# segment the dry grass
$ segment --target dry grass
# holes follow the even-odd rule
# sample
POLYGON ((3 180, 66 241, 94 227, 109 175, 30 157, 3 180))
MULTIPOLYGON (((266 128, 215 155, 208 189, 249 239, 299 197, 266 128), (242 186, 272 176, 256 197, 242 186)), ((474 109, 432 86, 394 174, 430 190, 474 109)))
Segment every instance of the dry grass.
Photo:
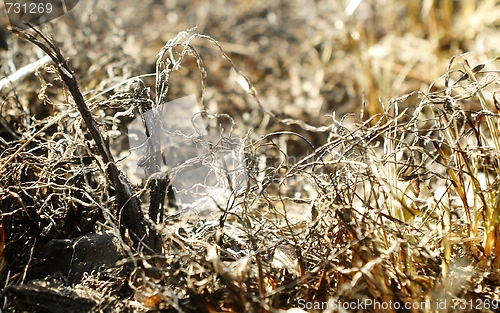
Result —
MULTIPOLYGON (((2 88, 0 143, 1 272, 5 310, 28 311, 47 300, 93 305, 93 311, 238 312, 299 312, 307 302, 309 311, 343 312, 333 304, 377 302, 383 308, 354 306, 345 311, 426 312, 498 310, 500 255, 498 131, 498 26, 500 8, 495 1, 472 1, 460 5, 451 0, 404 3, 385 1, 316 2, 300 1, 284 4, 187 1, 148 3, 148 10, 138 10, 138 4, 83 4, 50 28, 64 55, 68 54, 94 119, 119 165, 129 177, 134 195, 143 200, 138 208, 145 214, 146 235, 141 242, 130 231, 130 222, 120 220, 121 207, 116 184, 103 158, 73 100, 74 95, 62 81, 61 68, 51 65, 2 88), (126 126, 133 118, 122 113, 147 104, 155 106, 195 92, 213 125, 230 129, 243 139, 249 183, 216 212, 180 217, 174 207, 165 205, 164 219, 152 218, 153 179, 142 180, 129 173, 126 126), (125 257, 109 270, 92 272, 74 286, 67 286, 64 277, 51 277, 45 285, 32 281, 31 267, 42 247, 52 239, 78 238, 101 230, 118 237, 125 257), (157 77, 141 77, 153 93, 135 94, 130 78, 155 70, 157 77), (157 67, 152 66, 152 59, 163 46, 157 67), (175 36, 196 23, 198 30, 175 36), (172 32, 155 31, 165 23, 172 32), (405 302, 416 306, 403 311, 405 302)), ((19 67, 43 58, 30 44, 12 36, 9 51, 3 52, 2 71, 12 75, 14 63, 19 67)))

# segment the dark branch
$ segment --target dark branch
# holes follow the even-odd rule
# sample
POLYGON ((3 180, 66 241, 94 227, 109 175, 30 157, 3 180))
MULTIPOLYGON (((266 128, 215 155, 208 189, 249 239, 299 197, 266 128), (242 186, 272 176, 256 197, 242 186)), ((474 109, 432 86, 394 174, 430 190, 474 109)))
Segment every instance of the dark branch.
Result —
POLYGON ((16 28, 12 28, 12 32, 24 39, 29 41, 37 46, 45 52, 55 63, 62 80, 68 88, 75 102, 78 109, 88 128, 90 133, 96 144, 100 156, 103 160, 107 167, 107 173, 110 180, 116 191, 116 198, 120 223, 126 227, 136 235, 131 236, 136 244, 141 240, 147 242, 147 235, 143 213, 140 208, 140 203, 138 198, 134 195, 131 187, 128 181, 124 175, 118 168, 109 149, 104 140, 79 88, 77 80, 54 39, 45 35, 38 29, 31 27, 34 32, 40 36, 43 40, 41 41, 31 34, 16 28))

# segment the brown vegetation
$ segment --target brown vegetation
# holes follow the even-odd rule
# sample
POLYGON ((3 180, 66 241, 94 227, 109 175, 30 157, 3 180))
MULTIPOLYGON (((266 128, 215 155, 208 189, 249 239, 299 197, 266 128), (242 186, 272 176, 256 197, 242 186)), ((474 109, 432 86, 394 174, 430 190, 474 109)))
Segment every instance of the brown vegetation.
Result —
MULTIPOLYGON (((449 0, 402 3, 395 1, 350 1, 310 2, 303 0, 276 4, 260 1, 229 4, 223 1, 82 2, 74 10, 37 31, 7 33, 0 70, 8 79, 0 80, 0 253, 3 310, 12 311, 262 312, 336 311, 334 304, 355 304, 346 311, 498 311, 500 262, 500 207, 498 113, 498 7, 495 1, 459 2, 449 0), (248 182, 215 211, 180 215, 168 192, 169 180, 157 173, 144 180, 132 173, 126 127, 147 109, 195 93, 212 128, 231 132, 242 138, 248 182), (20 68, 40 60, 44 65, 22 74, 20 68)), ((150 150, 150 158, 160 157, 161 151, 150 150)))

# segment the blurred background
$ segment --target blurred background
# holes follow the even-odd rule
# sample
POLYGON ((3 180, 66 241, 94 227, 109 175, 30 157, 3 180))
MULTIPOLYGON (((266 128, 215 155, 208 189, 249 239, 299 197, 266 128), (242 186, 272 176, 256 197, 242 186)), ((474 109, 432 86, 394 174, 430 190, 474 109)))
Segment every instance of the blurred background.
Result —
MULTIPOLYGON (((348 112, 363 113, 364 119, 383 110, 381 103, 415 90, 427 91, 431 83, 439 78, 445 71, 451 56, 466 52, 472 67, 500 55, 500 6, 496 0, 474 1, 433 0, 413 1, 379 0, 375 1, 347 0, 314 1, 310 0, 272 1, 191 0, 111 1, 86 0, 79 3, 70 13, 44 25, 43 29, 48 30, 61 45, 63 53, 69 58, 83 90, 90 96, 135 75, 155 72, 156 55, 163 45, 180 31, 196 27, 196 32, 215 38, 238 67, 253 83, 264 108, 279 117, 300 119, 313 126, 330 125, 334 111, 338 118, 348 112)), ((231 114, 245 128, 252 127, 257 133, 277 129, 298 130, 295 126, 278 126, 264 114, 255 113, 257 107, 242 91, 228 61, 222 58, 217 48, 205 40, 197 40, 192 43, 202 57, 208 74, 207 103, 212 110, 231 114)), ((5 12, 1 11, 3 24, 0 39, 0 75, 5 76, 43 56, 40 50, 8 33, 5 26, 8 22, 5 12)), ((195 93, 200 95, 200 79, 195 60, 191 58, 171 81, 169 100, 195 93)), ((36 95, 41 83, 33 79, 33 84, 26 84, 26 98, 20 99, 33 116, 43 117, 52 113, 50 108, 42 109, 36 104, 42 102, 36 95)), ((64 95, 57 95, 58 89, 54 87, 52 95, 64 101, 64 95)), ((146 79, 146 84, 154 89, 154 79, 146 79)))

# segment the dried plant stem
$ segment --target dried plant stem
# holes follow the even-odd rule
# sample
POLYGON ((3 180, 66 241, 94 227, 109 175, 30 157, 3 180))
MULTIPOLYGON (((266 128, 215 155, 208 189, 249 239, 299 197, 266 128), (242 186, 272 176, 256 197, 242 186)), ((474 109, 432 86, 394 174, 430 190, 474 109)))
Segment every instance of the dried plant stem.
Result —
MULTIPOLYGON (((487 122, 488 128, 491 133, 491 137, 494 143, 495 148, 497 151, 500 150, 500 141, 498 133, 498 128, 497 126, 489 115, 485 116, 487 122)), ((477 94, 479 98, 482 109, 486 111, 492 111, 481 90, 482 89, 478 89, 477 94)), ((476 78, 469 65, 465 64, 463 67, 468 75, 475 84, 479 84, 476 78)))
POLYGON ((40 48, 53 60, 56 65, 62 80, 68 88, 84 121, 92 137, 95 142, 100 156, 106 166, 106 170, 110 180, 114 187, 116 192, 116 198, 119 211, 118 216, 121 223, 133 232, 132 239, 136 244, 145 239, 147 234, 143 219, 143 215, 138 198, 134 195, 131 187, 128 181, 118 168, 109 149, 105 143, 103 138, 80 91, 76 78, 54 40, 35 28, 31 28, 43 39, 43 42, 39 40, 28 32, 15 29, 11 30, 22 38, 31 42, 40 48))
POLYGON ((0 80, 0 92, 4 87, 8 87, 19 81, 35 71, 39 67, 46 64, 51 60, 49 56, 44 56, 44 57, 19 69, 7 77, 0 80))

